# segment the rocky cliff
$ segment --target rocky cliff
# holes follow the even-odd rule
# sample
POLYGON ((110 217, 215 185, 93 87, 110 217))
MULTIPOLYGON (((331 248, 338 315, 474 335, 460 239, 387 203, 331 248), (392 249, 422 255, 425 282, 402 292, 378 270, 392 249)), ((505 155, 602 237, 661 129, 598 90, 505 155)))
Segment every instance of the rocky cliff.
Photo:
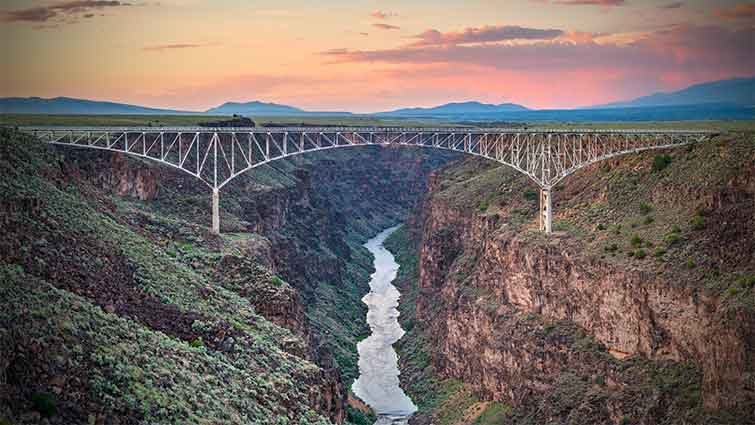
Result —
MULTIPOLYGON (((494 401, 495 414, 517 423, 744 423, 752 420, 755 407, 755 254, 755 142, 751 134, 728 135, 708 144, 674 151, 647 153, 598 164, 567 179, 556 191, 556 234, 548 239, 536 232, 537 193, 525 179, 505 169, 470 160, 434 175, 428 199, 411 223, 419 258, 416 281, 416 313, 407 314, 408 325, 418 328, 400 348, 409 390, 424 401, 420 390, 429 378, 417 364, 424 349, 431 358, 432 379, 442 383, 456 378, 481 401, 494 401)), ((444 400, 436 400, 415 420, 421 424, 429 415, 443 423, 444 400)), ((466 406, 482 415, 486 409, 469 401, 466 406)), ((411 293, 411 282, 403 288, 411 293)))
MULTIPOLYGON (((222 194, 221 202, 224 237, 218 238, 206 233, 209 216, 209 195, 206 188, 186 176, 144 161, 102 152, 57 150, 64 158, 49 177, 74 191, 131 232, 154 246, 158 256, 166 256, 201 282, 196 296, 207 297, 219 288, 251 306, 258 315, 290 332, 276 337, 276 346, 305 364, 312 362, 319 367, 305 380, 292 373, 290 383, 310 393, 304 397, 283 391, 281 396, 309 402, 314 411, 339 424, 346 419, 347 387, 356 374, 356 339, 367 331, 361 297, 366 291, 372 261, 360 244, 374 232, 402 220, 425 191, 428 173, 451 157, 430 152, 395 149, 370 148, 345 152, 335 151, 274 164, 241 177, 222 194)), ((87 267, 97 249, 80 240, 83 223, 75 222, 60 230, 64 235, 53 237, 29 230, 13 219, 13 234, 7 252, 17 252, 28 237, 56 241, 43 250, 51 256, 61 244, 83 247, 73 263, 61 264, 62 258, 34 263, 41 254, 3 259, 11 264, 22 262, 25 272, 45 277, 54 287, 80 295, 116 317, 141 317, 140 324, 165 333, 170 337, 220 352, 229 350, 244 339, 235 332, 234 314, 217 311, 212 319, 184 303, 174 308, 174 295, 164 285, 154 289, 148 297, 130 282, 127 266, 123 275, 110 272, 110 281, 98 283, 69 282, 75 276, 88 275, 84 282, 94 282, 101 270, 87 267)), ((2 204, 31 223, 35 221, 21 205, 26 198, 2 204)), ((281 402, 280 407, 287 417, 304 419, 305 415, 292 404, 281 402)), ((126 263, 140 261, 144 254, 127 251, 119 258, 126 263)), ((106 246, 114 236, 101 236, 106 246)), ((45 203, 35 211, 46 211, 50 206, 45 203)), ((30 396, 13 390, 16 398, 30 396)), ((105 408, 102 415, 115 417, 105 408)))

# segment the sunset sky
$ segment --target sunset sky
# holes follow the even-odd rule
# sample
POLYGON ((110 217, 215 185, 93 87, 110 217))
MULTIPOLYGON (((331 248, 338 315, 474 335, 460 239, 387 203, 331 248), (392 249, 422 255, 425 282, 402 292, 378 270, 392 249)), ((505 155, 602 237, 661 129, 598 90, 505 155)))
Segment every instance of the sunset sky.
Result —
POLYGON ((755 74, 755 2, 728 0, 653 1, 649 0, 426 0, 402 1, 380 0, 297 1, 195 0, 126 1, 4 0, 0 2, 0 37, 4 58, 1 65, 0 96, 77 97, 187 110, 204 110, 224 102, 257 100, 288 104, 312 110, 346 110, 368 112, 411 106, 429 106, 452 101, 476 100, 493 103, 512 102, 535 108, 570 108, 627 99, 656 92, 679 89, 694 83, 755 74))

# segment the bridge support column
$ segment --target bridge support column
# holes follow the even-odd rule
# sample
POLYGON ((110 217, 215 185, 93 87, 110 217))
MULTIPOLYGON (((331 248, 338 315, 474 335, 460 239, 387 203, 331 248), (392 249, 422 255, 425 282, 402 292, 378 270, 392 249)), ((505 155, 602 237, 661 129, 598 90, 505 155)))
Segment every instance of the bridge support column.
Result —
POLYGON ((548 187, 546 188, 541 188, 540 193, 540 230, 548 234, 552 233, 552 188, 548 187))
POLYGON ((213 188, 212 199, 212 233, 220 235, 220 226, 219 203, 219 188, 213 188))

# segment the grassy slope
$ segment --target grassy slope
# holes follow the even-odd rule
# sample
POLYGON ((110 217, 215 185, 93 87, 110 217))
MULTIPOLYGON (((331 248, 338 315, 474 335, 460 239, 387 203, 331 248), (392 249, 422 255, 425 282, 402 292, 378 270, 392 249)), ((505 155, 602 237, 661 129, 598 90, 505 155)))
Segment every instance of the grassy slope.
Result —
MULTIPOLYGON (((750 239, 741 234, 743 227, 752 229, 753 207, 751 199, 724 199, 725 220, 715 209, 704 207, 710 195, 726 188, 739 175, 755 169, 755 139, 751 133, 724 135, 712 143, 664 152, 650 152, 596 165, 576 175, 556 190, 555 223, 562 243, 620 266, 660 273, 670 279, 723 297, 732 309, 755 307, 755 294, 752 289, 755 273, 750 239), (666 167, 652 167, 657 155, 669 155, 666 167), (732 238, 725 247, 719 240, 728 234, 732 238), (639 249, 645 250, 645 256, 637 255, 639 249)), ((416 244, 404 233, 398 232, 386 243, 402 264, 398 281, 402 288, 401 323, 410 332, 398 345, 404 368, 403 381, 422 411, 433 416, 436 423, 456 423, 461 413, 475 405, 476 399, 458 382, 441 380, 433 371, 426 337, 414 319, 412 304, 416 294, 416 244)), ((637 386, 617 395, 599 384, 585 386, 580 380, 568 377, 554 389, 552 397, 539 407, 540 414, 574 408, 590 400, 655 396, 674 400, 667 410, 680 412, 674 421, 737 423, 740 412, 718 412, 713 420, 701 408, 699 393, 702 375, 696 366, 655 363, 634 359, 625 363, 606 355, 605 361, 615 364, 635 379, 637 386)), ((505 231, 523 234, 534 241, 546 242, 537 231, 537 188, 508 169, 474 160, 468 160, 444 170, 434 197, 459 208, 475 207, 478 214, 502 216, 507 224, 505 231)), ((575 350, 601 350, 600 346, 569 323, 544 323, 543 329, 557 338, 571 340, 575 350)), ((515 423, 537 422, 538 414, 508 409, 501 405, 489 405, 479 419, 494 416, 506 417, 515 423)), ((466 261, 464 254, 456 261, 466 261)))
POLYGON ((23 352, 40 346, 46 355, 11 367, 23 369, 20 391, 0 411, 0 416, 16 416, 35 407, 31 400, 42 394, 53 398, 60 414, 72 422, 86 420, 88 414, 125 415, 156 423, 207 423, 222 417, 231 421, 272 423, 283 417, 303 423, 328 423, 313 412, 308 402, 313 396, 320 369, 304 359, 288 352, 301 351, 301 343, 288 330, 275 326, 256 314, 249 302, 238 293, 214 284, 170 253, 175 248, 160 245, 113 216, 107 202, 85 186, 75 184, 60 169, 60 163, 51 151, 23 136, 4 130, 0 136, 0 167, 3 177, 0 187, 6 232, 2 242, 2 298, 5 303, 0 318, 6 358, 29 356, 23 352), (177 317, 178 323, 160 323, 159 317, 150 317, 150 309, 122 314, 107 313, 108 300, 117 300, 123 292, 157 311, 177 317), (60 382, 49 379, 72 370, 77 379, 60 382), (234 336, 209 345, 215 331, 234 336), (207 346, 195 336, 204 335, 207 346))

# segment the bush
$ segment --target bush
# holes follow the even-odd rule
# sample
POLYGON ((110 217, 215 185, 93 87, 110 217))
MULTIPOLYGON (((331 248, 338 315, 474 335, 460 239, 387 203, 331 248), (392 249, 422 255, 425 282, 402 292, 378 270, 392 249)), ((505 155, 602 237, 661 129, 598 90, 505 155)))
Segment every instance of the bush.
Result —
POLYGON ((478 210, 481 212, 485 212, 489 208, 489 204, 487 200, 482 200, 478 206, 478 210))
POLYGON ((663 256, 665 255, 667 251, 665 249, 661 248, 657 248, 654 252, 654 257, 658 258, 663 256))
POLYGON ((664 239, 668 246, 672 246, 678 243, 681 239, 681 238, 678 233, 672 232, 668 233, 664 236, 664 239))
POLYGON ((605 385, 605 379, 603 375, 598 375, 595 379, 595 383, 598 385, 603 386, 605 385))
POLYGON ((646 216, 643 222, 646 225, 648 225, 654 222, 654 217, 650 216, 646 216))
POLYGON ((550 323, 552 324, 547 324, 543 326, 543 331, 546 336, 549 335, 555 331, 557 326, 555 325, 557 324, 550 323))
POLYGON ((618 250, 618 245, 615 243, 614 243, 609 246, 606 246, 605 249, 606 252, 614 252, 618 250))
POLYGON ((643 241, 643 239, 638 235, 634 235, 630 240, 631 245, 634 247, 638 247, 642 245, 643 241))
POLYGON ((665 169, 672 161, 671 155, 660 154, 662 155, 656 155, 653 160, 652 169, 653 172, 659 172, 665 169))
POLYGON ((639 207, 640 209, 641 214, 645 215, 650 213, 652 211, 652 207, 650 204, 643 202, 641 202, 639 207))
POLYGON ((634 251, 634 257, 638 259, 643 259, 645 258, 647 254, 646 253, 643 249, 636 249, 638 250, 634 251))
POLYGON ((270 283, 277 287, 283 286, 284 282, 280 277, 276 276, 272 276, 270 279, 270 283))
POLYGON ((696 264, 695 263, 692 259, 688 259, 686 263, 686 267, 689 269, 693 269, 694 268, 696 264))
POLYGON ((704 229, 705 225, 705 221, 703 217, 698 213, 697 212, 692 218, 690 222, 691 225, 693 230, 700 230, 704 229))
POLYGON ((524 198, 530 201, 537 201, 539 198, 539 192, 530 188, 523 193, 524 198))
POLYGON ((599 223, 596 227, 596 229, 601 231, 604 230, 605 230, 605 226, 601 223, 599 223))
POLYGON ((54 416, 57 410, 56 405, 56 401, 54 395, 44 392, 35 392, 31 398, 33 409, 40 413, 42 417, 48 418, 54 416))
POLYGON ((201 336, 199 337, 198 337, 189 343, 190 346, 194 348, 200 348, 204 346, 201 336))
POLYGON ((755 287, 755 275, 750 275, 748 276, 746 275, 741 277, 737 280, 737 284, 742 288, 746 290, 749 290, 755 287))

